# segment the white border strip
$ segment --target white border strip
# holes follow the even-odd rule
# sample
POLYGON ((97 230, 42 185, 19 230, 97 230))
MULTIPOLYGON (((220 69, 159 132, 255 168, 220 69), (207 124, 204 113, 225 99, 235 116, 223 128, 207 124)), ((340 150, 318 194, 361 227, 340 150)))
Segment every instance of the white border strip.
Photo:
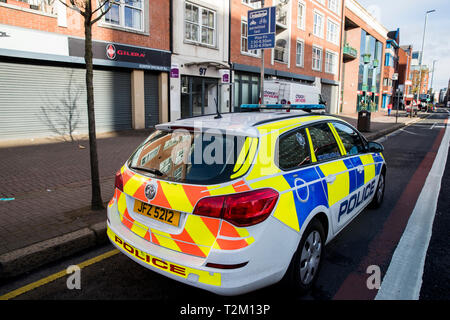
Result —
POLYGON ((432 228, 436 210, 438 198, 440 191, 442 177, 444 173, 448 155, 450 138, 450 132, 449 125, 447 124, 444 136, 433 164, 402 236, 394 253, 390 264, 377 295, 375 300, 418 300, 422 284, 422 279, 426 255, 432 232, 432 228))

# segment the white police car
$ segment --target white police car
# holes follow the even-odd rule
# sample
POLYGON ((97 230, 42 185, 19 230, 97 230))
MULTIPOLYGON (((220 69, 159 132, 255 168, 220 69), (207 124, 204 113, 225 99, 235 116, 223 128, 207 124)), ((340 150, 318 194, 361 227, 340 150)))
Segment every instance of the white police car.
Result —
POLYGON ((108 235, 112 243, 130 258, 151 270, 184 283, 224 295, 240 294, 278 282, 284 277, 291 284, 303 292, 310 288, 318 276, 325 245, 368 205, 379 206, 383 200, 386 168, 380 144, 369 142, 349 124, 335 117, 294 110, 279 110, 202 116, 156 125, 156 130, 137 149, 116 175, 115 192, 108 206, 108 235))

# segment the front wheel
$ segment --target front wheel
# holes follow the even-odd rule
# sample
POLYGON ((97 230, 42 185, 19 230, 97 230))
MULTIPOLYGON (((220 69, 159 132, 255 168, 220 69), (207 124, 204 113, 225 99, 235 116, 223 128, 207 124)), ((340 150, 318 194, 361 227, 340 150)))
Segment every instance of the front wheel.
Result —
POLYGON ((380 175, 376 191, 372 201, 371 200, 370 207, 373 208, 378 208, 380 207, 382 203, 384 198, 385 184, 385 170, 383 170, 380 175))
POLYGON ((315 219, 309 224, 304 233, 300 242, 297 250, 294 255, 284 279, 285 283, 292 289, 296 291, 300 294, 304 294, 309 291, 317 279, 321 265, 322 259, 324 252, 325 238, 323 226, 319 221, 315 219))

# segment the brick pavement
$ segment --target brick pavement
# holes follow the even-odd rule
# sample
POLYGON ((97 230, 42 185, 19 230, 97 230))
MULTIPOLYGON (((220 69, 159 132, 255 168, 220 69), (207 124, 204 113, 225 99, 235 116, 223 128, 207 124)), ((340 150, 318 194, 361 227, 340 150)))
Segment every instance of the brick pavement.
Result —
MULTIPOLYGON (((92 212, 88 210, 91 199, 90 174, 88 141, 81 141, 77 144, 68 142, 14 147, 0 148, 0 198, 6 198, 15 197, 14 201, 0 201, 0 254, 24 247, 28 245, 77 230, 99 221, 105 220, 105 212, 92 212), (80 149, 79 144, 84 147, 80 149)), ((138 132, 133 134, 125 134, 110 138, 98 139, 99 166, 103 201, 108 202, 112 196, 115 172, 119 169, 133 151, 147 136, 149 132, 138 132)))

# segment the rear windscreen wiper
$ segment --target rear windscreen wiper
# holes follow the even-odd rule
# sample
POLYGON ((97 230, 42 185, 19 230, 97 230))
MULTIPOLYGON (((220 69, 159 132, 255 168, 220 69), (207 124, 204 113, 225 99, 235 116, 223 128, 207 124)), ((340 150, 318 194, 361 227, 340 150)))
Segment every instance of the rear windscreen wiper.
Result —
POLYGON ((155 168, 149 168, 137 166, 130 166, 131 169, 139 170, 151 173, 155 175, 162 176, 164 175, 161 171, 155 168))

